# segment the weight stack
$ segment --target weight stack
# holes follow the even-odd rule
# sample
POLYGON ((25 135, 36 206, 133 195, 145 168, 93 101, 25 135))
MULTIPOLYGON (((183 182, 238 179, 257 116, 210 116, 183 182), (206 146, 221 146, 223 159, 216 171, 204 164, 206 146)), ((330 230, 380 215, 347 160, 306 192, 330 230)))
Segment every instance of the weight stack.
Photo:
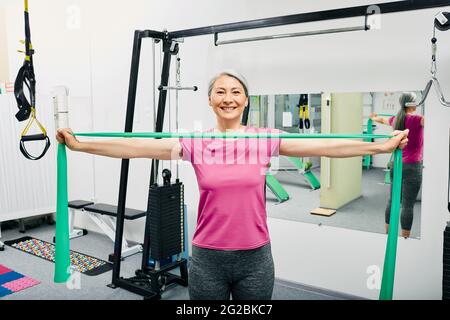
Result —
POLYGON ((443 259, 443 300, 450 300, 450 222, 448 222, 446 228, 444 232, 443 259))
POLYGON ((156 185, 150 187, 149 193, 148 210, 150 222, 150 257, 156 261, 166 259, 178 254, 184 251, 184 185, 180 182, 172 184, 168 184, 160 186, 156 185))

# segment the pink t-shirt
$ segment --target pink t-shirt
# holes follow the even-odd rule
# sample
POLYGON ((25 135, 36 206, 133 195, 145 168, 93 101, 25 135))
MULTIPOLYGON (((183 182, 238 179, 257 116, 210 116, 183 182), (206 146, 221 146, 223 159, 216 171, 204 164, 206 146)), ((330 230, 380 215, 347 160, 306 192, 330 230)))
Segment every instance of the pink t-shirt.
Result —
MULTIPOLYGON (((408 138, 408 142, 406 146, 403 150, 402 157, 403 163, 412 163, 422 161, 423 157, 423 127, 421 123, 422 116, 418 115, 407 114, 405 120, 405 128, 409 130, 408 138)), ((389 117, 389 123, 392 127, 395 123, 395 117, 389 117)))
MULTIPOLYGON (((268 168, 271 157, 279 154, 280 139, 272 137, 260 139, 253 138, 229 139, 199 139, 181 138, 180 142, 183 150, 183 160, 190 161, 194 168, 198 183, 200 194, 198 209, 197 226, 194 234, 192 243, 197 246, 205 248, 223 250, 245 250, 257 248, 270 242, 268 230, 265 203, 265 174, 268 168)), ((246 132, 264 134, 280 134, 279 130, 262 128, 246 128, 246 132)))

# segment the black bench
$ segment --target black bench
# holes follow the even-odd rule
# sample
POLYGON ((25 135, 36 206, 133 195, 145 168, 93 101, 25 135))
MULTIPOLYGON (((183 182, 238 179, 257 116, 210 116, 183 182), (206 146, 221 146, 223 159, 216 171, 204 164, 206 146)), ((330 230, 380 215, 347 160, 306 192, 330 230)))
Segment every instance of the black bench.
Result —
MULTIPOLYGON (((117 206, 101 203, 97 203, 95 204, 91 204, 84 206, 84 210, 90 212, 92 212, 115 217, 117 216, 117 206)), ((135 209, 125 208, 125 219, 128 220, 135 220, 139 218, 143 217, 147 214, 145 213, 147 212, 138 210, 135 209)))

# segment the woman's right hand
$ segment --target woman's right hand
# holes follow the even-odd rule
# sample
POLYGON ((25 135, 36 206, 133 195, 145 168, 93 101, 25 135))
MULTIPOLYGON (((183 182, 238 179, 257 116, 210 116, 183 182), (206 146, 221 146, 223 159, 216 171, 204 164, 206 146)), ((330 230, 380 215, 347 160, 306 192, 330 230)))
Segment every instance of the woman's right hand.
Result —
POLYGON ((369 115, 369 118, 373 120, 377 117, 377 113, 373 112, 369 115))
POLYGON ((80 142, 73 135, 73 131, 69 128, 65 128, 61 129, 57 130, 56 138, 58 142, 64 144, 71 150, 75 151, 79 148, 80 144, 80 142))

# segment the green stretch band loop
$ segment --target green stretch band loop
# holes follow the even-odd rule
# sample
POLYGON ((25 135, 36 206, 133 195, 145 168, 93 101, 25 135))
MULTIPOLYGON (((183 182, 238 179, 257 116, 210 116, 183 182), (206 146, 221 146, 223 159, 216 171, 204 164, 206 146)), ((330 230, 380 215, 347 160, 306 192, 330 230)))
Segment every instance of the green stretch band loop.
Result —
POLYGON ((377 139, 382 139, 391 138, 391 135, 355 134, 297 134, 293 133, 269 134, 247 133, 203 133, 205 132, 197 133, 182 133, 160 132, 102 132, 98 133, 73 133, 74 136, 99 137, 109 137, 132 138, 264 138, 301 139, 310 139, 319 138, 364 139, 368 138, 377 139))
MULTIPOLYGON (((57 172, 58 176, 56 234, 55 261, 55 282, 65 282, 69 279, 70 256, 68 224, 68 206, 67 183, 67 162, 65 145, 59 143, 58 150, 58 165, 57 172)), ((389 232, 387 241, 386 250, 380 295, 380 300, 388 300, 392 299, 394 281, 398 231, 402 175, 402 151, 397 149, 394 153, 393 182, 393 189, 389 232)), ((296 139, 303 138, 346 138, 350 139, 354 138, 358 139, 371 138, 390 138, 393 136, 387 135, 370 135, 358 134, 354 135, 348 134, 284 134, 275 135, 241 134, 194 133, 152 133, 75 133, 74 136, 105 137, 129 137, 152 138, 292 138, 296 139)))

